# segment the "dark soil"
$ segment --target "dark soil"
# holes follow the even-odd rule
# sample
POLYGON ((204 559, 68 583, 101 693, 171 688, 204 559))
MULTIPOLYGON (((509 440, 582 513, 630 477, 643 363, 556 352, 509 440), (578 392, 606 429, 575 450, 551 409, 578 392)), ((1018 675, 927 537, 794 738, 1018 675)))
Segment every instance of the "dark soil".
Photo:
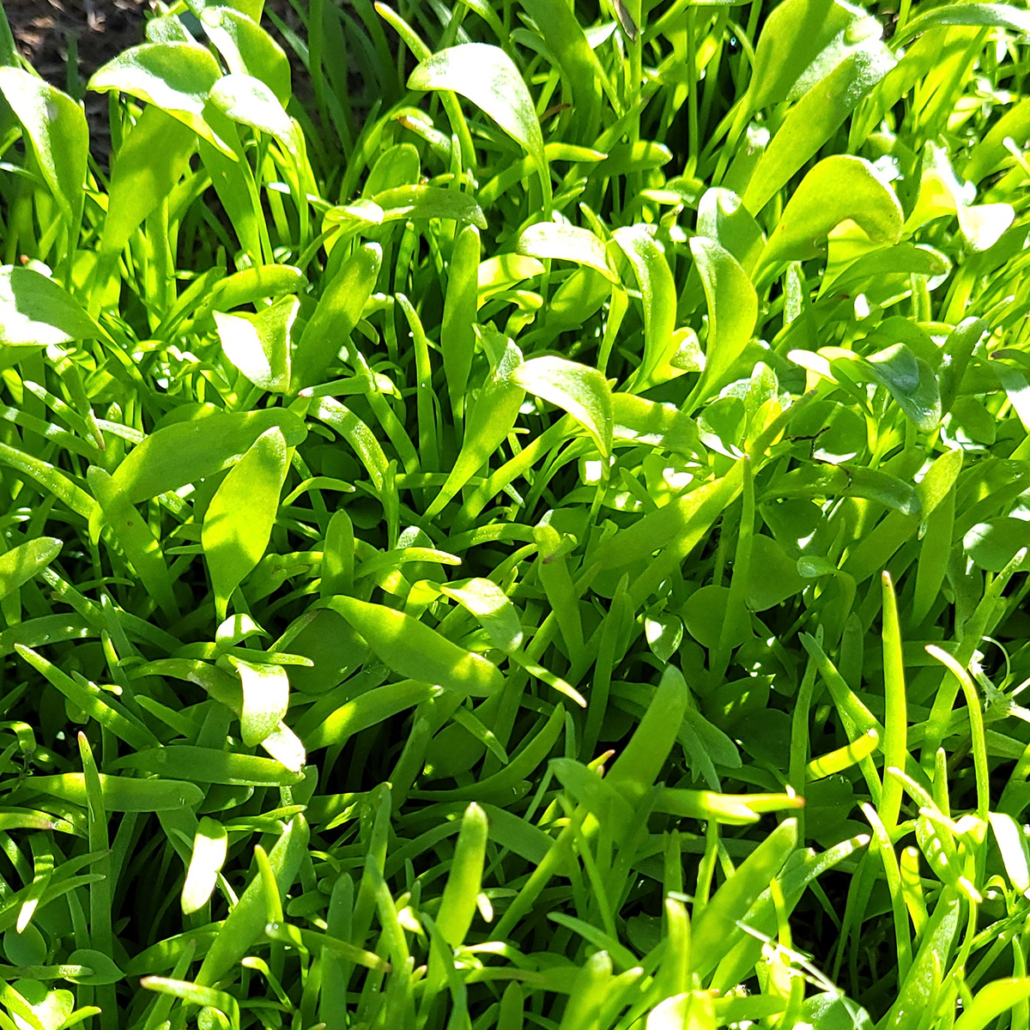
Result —
POLYGON ((80 95, 81 88, 95 70, 126 48, 142 41, 145 14, 149 4, 144 0, 2 0, 12 31, 22 53, 42 76, 56 86, 80 95))

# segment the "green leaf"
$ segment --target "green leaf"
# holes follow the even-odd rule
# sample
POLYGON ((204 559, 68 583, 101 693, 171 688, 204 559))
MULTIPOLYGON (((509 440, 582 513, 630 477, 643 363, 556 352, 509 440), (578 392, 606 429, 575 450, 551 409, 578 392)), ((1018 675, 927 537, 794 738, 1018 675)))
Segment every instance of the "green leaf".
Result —
POLYGON ((272 428, 262 434, 231 469, 214 494, 204 517, 201 539, 211 578, 219 620, 224 618, 230 595, 259 562, 267 546, 278 510, 280 494, 288 470, 287 443, 279 428, 272 428))
POLYGON ((200 17, 204 30, 215 45, 233 75, 249 75, 261 81, 284 107, 292 96, 290 64, 287 55, 269 33, 259 26, 260 14, 254 17, 232 10, 232 5, 206 6, 200 17))
POLYGON ((8 19, 0 5, 0 65, 11 67, 19 67, 19 55, 8 19))
POLYGON ((857 46, 871 35, 879 36, 881 29, 875 18, 864 16, 859 9, 837 0, 786 0, 771 12, 764 25, 755 51, 754 68, 747 96, 752 110, 773 105, 781 101, 800 97, 826 76, 857 46))
POLYGON ((904 412, 921 430, 929 432, 936 428, 941 419, 941 401, 937 380, 928 364, 915 356, 904 344, 900 343, 869 357, 868 365, 874 378, 887 388, 904 412))
POLYGON ((946 886, 937 901, 929 921, 924 928, 917 954, 897 993, 897 998, 881 1025, 890 1030, 901 1030, 911 1024, 911 1013, 922 1011, 929 1004, 935 1001, 942 970, 948 966, 962 906, 961 898, 954 889, 946 886))
POLYGON ((383 662, 400 675, 415 680, 438 685, 462 695, 489 696, 501 688, 504 679, 496 666, 481 656, 456 645, 413 617, 378 604, 372 604, 348 597, 337 596, 322 603, 344 617, 369 644, 383 662))
POLYGON ((1002 571, 1021 548, 1030 546, 1030 523, 1022 519, 1009 517, 993 519, 989 521, 977 524, 968 530, 963 539, 963 547, 975 564, 981 568, 996 573, 1002 571))
POLYGON ((984 319, 969 317, 958 324, 948 336, 944 344, 939 373, 942 413, 947 415, 956 399, 969 361, 974 349, 987 331, 988 325, 984 319))
MULTIPOLYGON (((440 330, 443 361, 448 393, 456 420, 464 417, 469 376, 475 352, 478 299, 478 270, 481 253, 480 233, 473 224, 462 229, 456 236, 447 270, 447 279, 440 330)), ((484 393, 499 385, 495 374, 484 393)), ((516 351, 517 360, 521 360, 521 354, 516 351)), ((463 450, 468 441, 467 434, 463 450)))
POLYGON ((291 331, 300 309, 300 304, 296 297, 285 297, 252 315, 245 313, 237 315, 214 312, 214 318, 223 350, 227 359, 253 384, 271 392, 282 393, 288 391, 291 377, 290 362, 291 331))
POLYGON ((989 812, 988 818, 1000 851, 1007 875, 1012 885, 1018 892, 1025 893, 1030 887, 1030 849, 1022 827, 1009 815, 999 812, 989 812))
POLYGON ((1030 137, 1030 99, 1023 99, 1015 104, 996 121, 984 136, 975 141, 962 172, 963 179, 976 183, 997 170, 1002 163, 1013 158, 1004 141, 1009 138, 1021 149, 1030 137))
MULTIPOLYGON (((147 590, 165 613, 172 618, 178 617, 179 607, 174 592, 172 579, 162 549, 149 524, 128 501, 111 476, 101 468, 93 466, 87 470, 87 481, 91 491, 98 504, 98 523, 100 513, 125 552, 126 557, 147 590)), ((99 526, 94 535, 99 536, 99 526)))
POLYGON ((34 270, 16 266, 0 267, 0 345, 20 347, 42 347, 98 337, 102 331, 82 308, 58 283, 34 270))
POLYGON ((747 588, 747 607, 753 611, 763 611, 772 608, 800 592, 807 585, 797 569, 797 563, 791 559, 775 539, 761 533, 752 538, 751 562, 747 588))
POLYGON ((897 33, 892 41, 897 47, 914 36, 940 26, 960 25, 965 26, 1003 28, 1024 35, 1030 34, 1030 13, 1007 4, 978 3, 944 5, 923 13, 910 21, 897 33))
POLYGON ((602 571, 593 581, 594 590, 605 596, 613 595, 620 578, 625 573, 636 576, 631 585, 632 594, 640 604, 655 584, 655 578, 670 574, 703 539, 713 523, 740 492, 742 475, 739 461, 728 474, 717 480, 711 481, 643 517, 603 542, 590 556, 590 560, 601 565, 602 571), (665 552, 657 558, 653 557, 658 550, 665 552))
POLYGON ((158 107, 182 122, 217 149, 231 157, 233 152, 229 146, 219 138, 205 117, 205 106, 211 89, 221 76, 221 71, 210 52, 194 43, 170 42, 142 44, 124 51, 97 71, 89 81, 88 88, 98 92, 119 91, 158 107))
POLYGON ((574 10, 561 0, 519 0, 522 6, 546 36, 548 49, 554 55, 564 79, 568 81, 574 114, 569 127, 576 140, 586 145, 592 144, 598 136, 603 100, 601 86, 605 81, 605 75, 597 55, 591 46, 574 10))
POLYGON ((388 148, 379 156, 368 175, 362 191, 362 196, 368 198, 397 187, 418 185, 421 177, 421 159, 417 149, 412 143, 401 143, 388 148))
POLYGON ((288 447, 298 446, 307 433, 302 421, 291 411, 279 408, 247 412, 215 412, 194 420, 174 423, 152 433, 125 458, 112 477, 132 504, 207 478, 235 464, 262 434, 274 428, 280 431, 288 447))
POLYGON ((101 249, 105 255, 115 255, 121 252, 132 234, 171 192, 178 182, 189 170, 189 160, 196 147, 196 135, 191 127, 172 117, 155 105, 146 108, 119 148, 112 172, 107 213, 104 222, 101 249))
POLYGON ((543 176, 547 167, 541 130, 533 102, 522 76, 509 56, 498 47, 480 43, 466 43, 441 51, 424 60, 409 76, 407 87, 413 90, 451 90, 467 98, 497 122, 503 130, 524 148, 534 160, 543 176))
MULTIPOLYGON (((222 925, 217 936, 209 949, 195 978, 197 985, 208 987, 222 979, 250 950, 261 936, 266 922, 265 888, 261 877, 252 877, 222 925)), ((303 859, 307 856, 310 833, 307 823, 302 815, 294 815, 267 856, 280 897, 286 895, 292 887, 303 859)))
POLYGON ((286 668, 280 665, 250 662, 231 655, 227 658, 239 675, 242 689, 242 710, 240 714, 241 735, 245 746, 252 747, 258 745, 276 730, 286 715, 289 702, 289 680, 286 668))
POLYGON ((955 1030, 981 1030, 993 1024, 1001 1015, 1030 998, 1030 977, 998 978, 982 987, 954 1024, 955 1030))
MULTIPOLYGON (((304 729, 304 742, 310 750, 342 745, 355 734, 385 722, 407 709, 429 702, 442 692, 431 683, 408 679, 400 682, 374 688, 363 693, 333 710, 308 732, 304 729)), ((403 654, 400 660, 406 660, 403 654)))
POLYGON ((682 641, 684 628, 682 620, 675 616, 662 613, 652 617, 645 618, 644 625, 648 646, 654 655, 662 662, 669 662, 677 652, 682 641))
POLYGON ((836 131, 862 98, 869 93, 896 63, 896 59, 878 39, 866 39, 863 44, 852 51, 813 89, 807 92, 791 109, 759 161, 743 195, 743 204, 754 214, 760 212, 772 198, 836 131))
POLYGON ((603 374, 596 369, 555 356, 544 356, 529 360, 517 366, 510 375, 510 380, 528 392, 565 410, 589 432, 603 457, 609 457, 612 449, 614 420, 611 389, 603 374))
POLYGON ((383 221, 446 219, 462 222, 469 222, 481 229, 487 229, 487 221, 473 194, 428 185, 416 184, 395 187, 374 195, 373 201, 383 211, 383 221))
POLYGON ((522 642, 523 634, 517 610, 503 590, 492 581, 481 578, 474 578, 461 583, 456 583, 441 587, 441 593, 459 603, 473 614, 489 635, 494 646, 508 652, 518 649, 522 642))
POLYGON ((215 748, 173 744, 168 746, 137 751, 118 760, 117 767, 153 774, 172 771, 193 783, 249 786, 279 786, 297 784, 302 777, 301 773, 290 770, 277 760, 219 750, 215 748))
POLYGON ((277 298, 302 291, 309 283, 300 269, 290 265, 271 264, 243 269, 218 281, 196 314, 198 320, 216 311, 226 312, 246 304, 256 304, 260 301, 277 298))
POLYGON ((592 231, 567 224, 548 222, 540 222, 523 229, 516 242, 516 249, 519 254, 544 259, 557 259, 570 261, 594 269, 613 282, 618 282, 618 277, 609 265, 605 246, 592 231))
POLYGON ((660 681, 649 701, 647 709, 628 742, 613 763, 606 777, 607 785, 617 790, 632 804, 639 804, 655 784, 677 739, 689 700, 689 690, 681 672, 674 664, 665 667, 660 681))
POLYGON ((3 954, 8 962, 17 966, 25 966, 40 965, 44 963, 47 951, 47 945, 42 935, 34 925, 30 923, 19 933, 15 928, 8 929, 3 935, 3 954))
POLYGON ((823 239, 846 218, 856 222, 875 244, 893 245, 900 239, 903 220, 902 209, 894 194, 876 175, 872 165, 860 158, 841 155, 822 160, 806 175, 790 199, 762 254, 761 263, 786 260, 802 260, 817 256, 823 249, 823 239))
POLYGON ((229 119, 274 137, 288 153, 303 154, 305 149, 304 137, 297 122, 290 117, 272 89, 259 79, 247 74, 236 73, 221 77, 212 87, 208 98, 210 103, 229 119))
POLYGON ((489 831, 487 816, 479 805, 471 803, 463 814, 460 831, 441 899, 436 921, 440 933, 451 947, 460 947, 464 942, 476 911, 477 898, 480 890, 489 831))
POLYGON ((264 8, 265 0, 186 0, 186 6, 198 20, 203 18, 205 12, 229 10, 244 16, 256 23, 260 22, 264 8))
MULTIPOLYGON (((709 650, 719 647, 724 625, 727 621, 730 597, 728 587, 710 584, 700 588, 689 597, 681 609, 682 618, 687 630, 696 641, 709 650)), ((750 634, 750 628, 745 618, 736 619, 729 629, 726 644, 731 647, 739 646, 750 634)))
POLYGON ((549 764, 558 780, 577 802, 581 805, 615 836, 626 828, 632 821, 633 811, 629 801, 611 784, 595 771, 570 758, 554 758, 549 764))
POLYGON ((114 962, 111 958, 94 949, 77 949, 68 956, 67 963, 71 965, 87 967, 90 971, 76 975, 70 975, 66 978, 78 984, 92 986, 99 986, 116 983, 125 977, 124 973, 114 962))
POLYGON ((83 108, 66 94, 20 68, 0 67, 0 91, 22 125, 27 145, 31 148, 41 172, 74 237, 78 232, 85 195, 84 191, 89 144, 89 132, 83 108))
POLYGON ((157 740, 149 729, 137 719, 124 713, 113 699, 101 692, 92 690, 81 680, 74 679, 57 666, 30 648, 16 642, 14 646, 15 652, 62 694, 73 705, 87 717, 94 719, 131 747, 144 748, 152 746, 157 740))
POLYGON ((29 581, 39 572, 50 564, 61 551, 63 541, 50 537, 38 537, 15 546, 0 556, 0 598, 7 596, 29 581))
POLYGON ((748 857, 716 892, 695 921, 692 930, 692 954, 697 956, 694 969, 702 977, 715 968, 734 941, 727 931, 729 927, 735 927, 781 869, 797 845, 798 826, 796 819, 788 819, 781 823, 748 857))
MULTIPOLYGON (((100 774, 104 807, 107 812, 149 812, 176 811, 185 807, 195 807, 203 801, 205 793, 193 783, 164 779, 142 779, 100 774)), ((83 807, 87 804, 85 779, 82 773, 66 773, 52 776, 34 776, 32 783, 33 791, 50 795, 83 807)))
POLYGON ((704 451, 696 423, 672 404, 662 403, 627 393, 616 392, 612 395, 613 407, 613 440, 616 445, 642 445, 662 449, 671 453, 686 455, 703 455, 704 451))
POLYGON ((382 249, 376 244, 365 244, 349 256, 323 293, 313 314, 307 323, 293 351, 291 391, 295 392, 322 382, 338 353, 348 346, 350 337, 375 286, 382 258, 382 249))
POLYGON ((949 156, 943 148, 928 142, 925 151, 919 196, 914 208, 905 224, 905 232, 912 232, 927 222, 942 216, 956 215, 962 233, 972 250, 983 251, 993 247, 1013 222, 1015 213, 1011 205, 1003 203, 973 205, 974 191, 959 179, 954 170, 949 156))
POLYGON ((845 824, 856 803, 854 787, 843 775, 831 775, 816 782, 809 783, 805 788, 805 817, 806 833, 816 840, 828 844, 834 843, 846 834, 845 824))
POLYGON ((868 468, 851 462, 832 466, 803 466, 785 475, 770 487, 768 497, 786 498, 793 497, 816 497, 830 495, 850 495, 876 501, 904 515, 918 516, 922 510, 918 493, 911 484, 878 469, 868 468))
POLYGON ((757 320, 758 301, 754 286, 736 259, 717 243, 703 237, 693 237, 690 242, 690 248, 700 274, 708 307, 708 333, 705 352, 705 367, 702 380, 708 392, 722 383, 750 340, 757 320))
POLYGON ((802 1008, 802 1018, 816 1030, 873 1030, 873 1023, 866 1010, 843 994, 826 992, 812 996, 806 999, 802 1008))
POLYGON ((657 371, 665 364, 676 359, 676 344, 674 333, 677 297, 676 285, 662 248, 648 227, 641 225, 617 228, 612 236, 622 250, 633 269, 643 302, 645 334, 643 360, 634 378, 637 388, 646 389, 657 371))
POLYGON ((437 515, 468 481, 490 458, 507 437, 516 423, 526 392, 512 376, 522 362, 521 351, 510 341, 505 338, 505 353, 477 396, 465 420, 464 435, 462 447, 446 480, 427 512, 427 518, 437 515))
POLYGON ((751 275, 764 245, 764 235, 753 215, 744 207, 739 197, 732 190, 717 187, 706 190, 698 203, 697 235, 712 239, 734 256, 747 273, 751 275))
POLYGON ((193 841, 193 848, 181 894, 181 908, 184 914, 191 914, 202 908, 210 899, 227 856, 228 838, 225 826, 207 816, 200 819, 193 841))

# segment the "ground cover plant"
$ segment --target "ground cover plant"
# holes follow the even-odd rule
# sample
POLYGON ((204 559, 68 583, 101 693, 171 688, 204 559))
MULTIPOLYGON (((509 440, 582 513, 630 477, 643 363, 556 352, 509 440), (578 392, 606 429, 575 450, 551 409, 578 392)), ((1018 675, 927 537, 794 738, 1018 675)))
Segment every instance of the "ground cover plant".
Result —
POLYGON ((738 1026, 920 1029, 1028 1026, 1030 710, 1026 709, 1030 443, 1026 49, 1030 12, 1008 4, 920 4, 873 12, 835 0, 740 5, 550 0, 296 4, 300 34, 254 0, 157 8, 143 44, 116 57, 86 85, 109 100, 111 155, 95 156, 81 104, 22 65, 0 15, 0 542, 0 1026, 37 1029, 222 1027, 639 1030, 738 1026))

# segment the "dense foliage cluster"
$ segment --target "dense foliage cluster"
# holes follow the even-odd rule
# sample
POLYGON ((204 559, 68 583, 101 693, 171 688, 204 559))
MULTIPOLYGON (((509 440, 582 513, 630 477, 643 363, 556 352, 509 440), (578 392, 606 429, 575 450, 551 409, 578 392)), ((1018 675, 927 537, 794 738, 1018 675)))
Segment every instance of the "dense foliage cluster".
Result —
POLYGON ((23 65, 0 17, 0 1028, 391 1030, 696 1030, 759 1023, 770 1030, 973 1030, 1030 1026, 1029 712, 1018 695, 1030 680, 1030 393, 1027 10, 1002 4, 925 2, 872 13, 840 0, 696 4, 683 0, 404 0, 398 5, 295 0, 307 31, 298 35, 255 0, 158 3, 143 43, 112 60, 87 85, 110 99, 111 160, 93 153, 82 104, 23 65))

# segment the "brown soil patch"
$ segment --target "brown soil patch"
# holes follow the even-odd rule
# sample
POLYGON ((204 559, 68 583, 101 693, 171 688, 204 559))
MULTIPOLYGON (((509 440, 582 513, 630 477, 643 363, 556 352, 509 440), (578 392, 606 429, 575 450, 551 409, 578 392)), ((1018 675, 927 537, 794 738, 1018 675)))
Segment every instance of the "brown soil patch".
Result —
POLYGON ((94 71, 124 49, 142 41, 145 10, 150 5, 143 0, 3 0, 3 5, 17 43, 22 53, 42 76, 55 85, 75 93, 81 89, 75 78, 84 83, 94 71), (74 68, 69 62, 74 57, 74 68))

